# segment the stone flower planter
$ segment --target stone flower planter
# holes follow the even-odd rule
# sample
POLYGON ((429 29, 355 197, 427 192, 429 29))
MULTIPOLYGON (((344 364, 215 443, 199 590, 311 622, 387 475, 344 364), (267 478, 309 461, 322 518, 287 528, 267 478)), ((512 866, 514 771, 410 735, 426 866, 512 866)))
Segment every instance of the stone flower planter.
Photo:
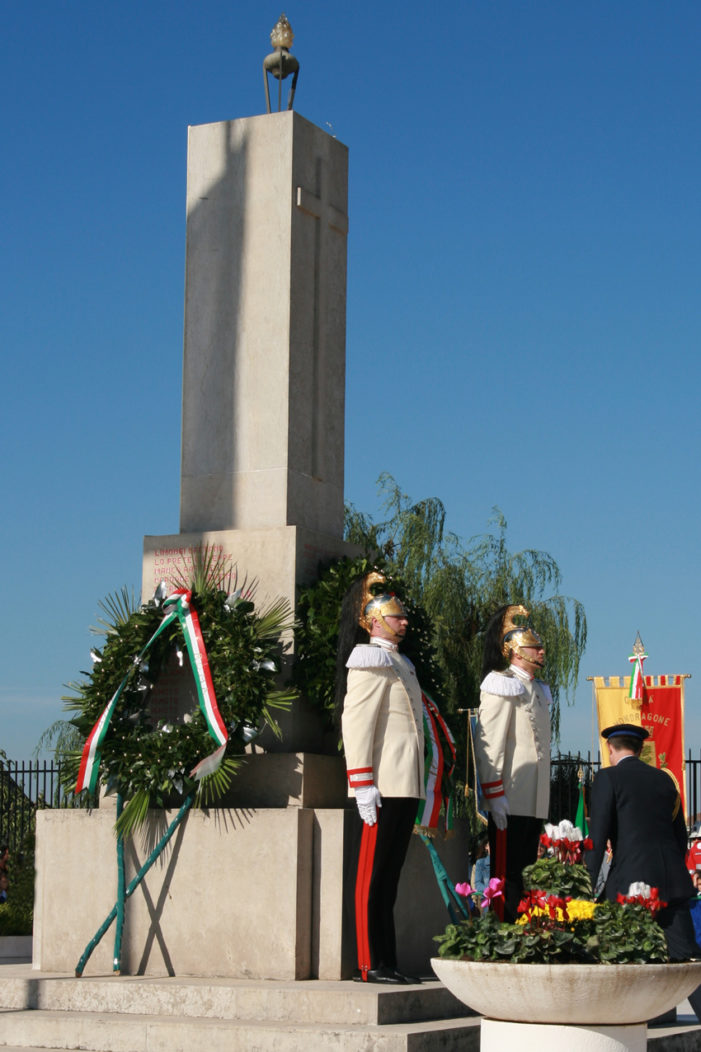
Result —
POLYGON ((495 962, 473 962, 439 958, 431 960, 434 973, 453 994, 479 1014, 489 1019, 513 1022, 596 1026, 644 1023, 676 1006, 701 984, 701 963, 627 965, 523 964, 495 962))

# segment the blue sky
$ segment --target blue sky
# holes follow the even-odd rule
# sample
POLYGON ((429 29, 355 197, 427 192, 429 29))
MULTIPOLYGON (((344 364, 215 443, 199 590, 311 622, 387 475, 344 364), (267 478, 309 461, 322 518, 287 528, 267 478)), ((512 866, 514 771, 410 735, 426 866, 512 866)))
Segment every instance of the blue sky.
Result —
MULTIPOLYGON (((362 511, 379 514, 376 478, 387 470, 412 498, 440 496, 448 511, 448 528, 465 539, 485 531, 495 505, 506 515, 510 548, 546 549, 559 561, 566 593, 583 601, 590 625, 575 706, 562 712, 562 746, 587 750, 590 743, 591 675, 623 674, 637 629, 646 643, 648 673, 687 673, 687 746, 701 748, 698 586, 700 249, 699 130, 701 7, 695 0, 588 0, 468 0, 430 4, 304 2, 287 7, 301 69, 295 109, 350 147, 346 497, 362 511)), ((261 66, 279 9, 248 1, 27 2, 4 11, 0 60, 4 137, 0 184, 4 204, 0 275, 3 388, 0 539, 5 600, 0 679, 0 749, 27 759, 42 731, 62 714, 62 685, 86 668, 99 599, 125 584, 139 586, 142 535, 178 532, 187 125, 255 115, 265 110, 261 66)))

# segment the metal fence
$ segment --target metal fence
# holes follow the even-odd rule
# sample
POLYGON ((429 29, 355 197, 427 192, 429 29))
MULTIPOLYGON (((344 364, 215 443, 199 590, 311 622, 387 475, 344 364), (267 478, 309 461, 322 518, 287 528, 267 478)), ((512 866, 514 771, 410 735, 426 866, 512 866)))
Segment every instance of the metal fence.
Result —
POLYGON ((0 760, 0 843, 7 843, 12 853, 20 851, 27 835, 34 827, 34 817, 37 809, 46 807, 57 808, 84 806, 76 801, 72 793, 65 790, 61 783, 61 764, 49 761, 35 761, 19 762, 0 760))
POLYGON ((687 815, 688 826, 692 827, 701 822, 701 749, 697 758, 693 760, 691 750, 689 750, 686 762, 687 815))
POLYGON ((585 806, 588 813, 588 791, 592 780, 600 765, 599 760, 593 760, 588 752, 587 757, 557 754, 551 758, 551 788, 549 821, 557 825, 563 818, 574 822, 579 804, 580 780, 584 787, 585 806))
MULTIPOLYGON (((592 779, 600 767, 600 761, 592 759, 589 752, 586 757, 560 754, 553 757, 551 763, 551 790, 550 821, 556 823, 565 818, 574 821, 579 800, 579 784, 581 780, 584 787, 585 805, 588 814, 589 794, 592 779)), ((690 749, 685 760, 687 823, 690 828, 701 822, 701 749, 698 758, 694 758, 690 749)))
MULTIPOLYGON (((61 783, 61 764, 49 761, 12 762, 0 760, 0 844, 8 842, 11 852, 19 852, 27 834, 34 828, 34 816, 37 808, 52 807, 70 808, 87 805, 85 801, 77 802, 72 792, 66 790, 61 783)), ((601 763, 588 756, 555 754, 552 759, 550 821, 556 823, 565 818, 574 821, 578 808, 580 780, 583 785, 587 812, 591 782, 601 763)), ((698 758, 693 758, 690 750, 686 760, 687 821, 690 827, 701 822, 701 750, 698 758)))

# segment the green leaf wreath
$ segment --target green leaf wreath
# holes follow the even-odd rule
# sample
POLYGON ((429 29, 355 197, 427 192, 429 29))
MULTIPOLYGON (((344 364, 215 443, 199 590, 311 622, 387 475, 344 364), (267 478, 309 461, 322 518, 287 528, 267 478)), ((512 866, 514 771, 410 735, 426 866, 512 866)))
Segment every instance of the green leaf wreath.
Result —
MULTIPOLYGON (((386 560, 379 555, 372 559, 366 556, 338 558, 319 570, 318 580, 300 590, 297 602, 298 621, 295 632, 295 661, 293 672, 295 682, 303 694, 322 715, 328 728, 334 727, 336 659, 340 612, 344 596, 354 581, 373 570, 379 570, 387 575, 387 588, 399 594, 410 614, 410 630, 401 651, 412 660, 423 688, 441 698, 442 681, 431 640, 430 622, 423 608, 413 603, 402 580, 388 568, 386 560)), ((384 587, 378 584, 373 591, 380 592, 384 587)))
MULTIPOLYGON (((129 676, 101 747, 100 784, 110 793, 119 793, 125 805, 115 829, 124 836, 144 822, 149 808, 172 807, 194 792, 196 805, 209 806, 221 798, 244 759, 245 748, 266 725, 280 735, 273 711, 288 709, 299 693, 294 689, 277 686, 282 633, 294 626, 288 602, 280 599, 258 614, 254 608, 254 585, 237 587, 236 575, 227 560, 206 548, 192 556, 192 564, 178 583, 192 591, 191 605, 197 612, 207 653, 219 710, 229 735, 224 757, 217 770, 196 782, 191 770, 214 749, 204 716, 197 704, 178 721, 151 720, 147 702, 165 667, 174 660, 187 667, 189 660, 178 620, 163 631, 140 661, 138 657, 163 620, 162 594, 136 608, 126 589, 102 601, 99 633, 105 635, 104 647, 92 650, 93 671, 81 673, 86 678, 68 685, 72 693, 63 699, 67 709, 77 714, 70 720, 85 740, 128 672, 129 676)), ((66 784, 76 784, 82 747, 70 753, 66 769, 66 784)))

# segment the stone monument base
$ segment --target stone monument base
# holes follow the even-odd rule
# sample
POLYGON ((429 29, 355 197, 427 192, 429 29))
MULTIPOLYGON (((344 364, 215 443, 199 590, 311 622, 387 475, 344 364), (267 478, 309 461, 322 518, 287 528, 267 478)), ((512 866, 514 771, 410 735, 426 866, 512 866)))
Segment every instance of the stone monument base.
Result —
MULTIPOLYGON (((343 904, 348 901, 348 847, 354 814, 352 808, 295 806, 267 807, 242 806, 191 811, 176 831, 164 852, 126 903, 120 970, 125 974, 211 976, 286 980, 350 978, 355 964, 355 939, 352 921, 343 904)), ((96 810, 44 810, 37 813, 37 866, 33 954, 33 968, 46 972, 73 972, 85 948, 116 902, 117 872, 113 807, 96 810)), ((443 931, 449 919, 435 880, 429 854, 419 838, 414 837, 403 872, 395 915, 401 968, 410 974, 430 974, 429 960, 435 951, 433 936, 443 931)), ((126 844, 127 883, 135 875, 177 812, 153 812, 144 828, 126 844)), ((453 839, 435 841, 452 881, 465 880, 467 861, 467 832, 462 827, 453 839)), ((84 975, 109 974, 113 969, 114 924, 93 952, 84 975)))
POLYGON ((236 773, 229 790, 219 802, 219 806, 226 808, 280 808, 291 807, 314 808, 345 808, 347 800, 347 782, 345 765, 342 757, 304 753, 262 753, 252 752, 247 755, 244 763, 236 773))

